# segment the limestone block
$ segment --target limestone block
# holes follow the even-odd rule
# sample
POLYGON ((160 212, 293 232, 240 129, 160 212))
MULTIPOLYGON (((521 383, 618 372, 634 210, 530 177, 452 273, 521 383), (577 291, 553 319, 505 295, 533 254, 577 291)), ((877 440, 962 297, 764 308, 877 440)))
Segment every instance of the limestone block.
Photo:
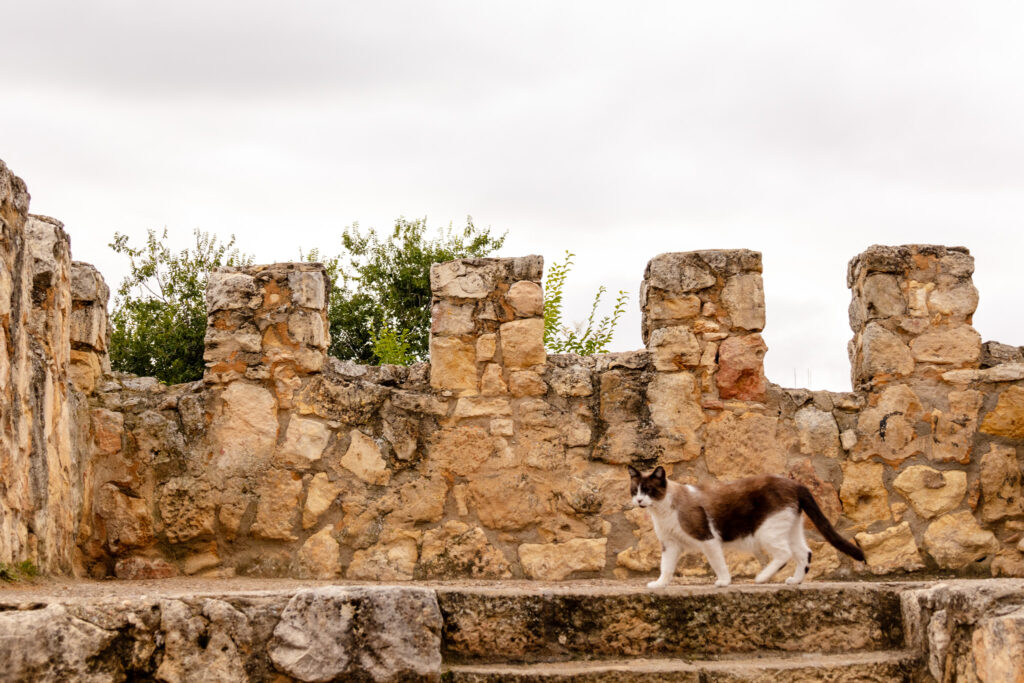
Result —
POLYGON ((73 301, 97 303, 104 309, 109 299, 109 288, 101 274, 93 265, 73 260, 71 264, 71 296, 73 301))
POLYGON ((811 406, 807 406, 798 410, 794 417, 794 423, 798 431, 799 447, 801 453, 809 455, 822 455, 833 458, 838 456, 840 446, 838 425, 832 414, 811 406))
POLYGON ((467 577, 479 579, 511 579, 509 564, 502 552, 490 543, 483 529, 457 521, 450 521, 439 527, 427 530, 424 534, 420 562, 417 572, 423 578, 438 578, 467 577))
POLYGON ((421 588, 373 587, 343 588, 335 585, 300 590, 283 610, 267 649, 271 660, 277 669, 300 681, 358 680, 385 681, 439 680, 441 673, 441 639, 442 619, 433 590, 421 588))
POLYGON ((977 419, 983 400, 981 392, 970 390, 966 391, 951 391, 948 395, 949 410, 943 413, 936 411, 933 415, 933 444, 929 458, 938 462, 948 462, 953 461, 965 464, 969 463, 977 427, 977 419))
POLYGON ((211 569, 220 565, 222 561, 217 551, 216 544, 212 542, 201 552, 189 554, 182 563, 183 573, 190 576, 211 569))
POLYGON ((387 521, 391 523, 404 524, 414 524, 422 522, 439 522, 444 515, 447 494, 449 487, 447 481, 440 476, 430 478, 420 478, 402 485, 399 494, 399 502, 396 508, 388 517, 387 521))
POLYGON ((164 526, 164 532, 169 543, 181 543, 202 536, 210 536, 214 533, 215 502, 213 491, 206 481, 189 477, 173 477, 167 481, 160 491, 158 507, 164 526))
POLYGON ((544 300, 542 288, 535 282, 525 280, 514 283, 509 289, 506 295, 506 299, 518 317, 523 318, 538 316, 543 316, 544 300))
POLYGON ((541 376, 535 372, 525 371, 514 371, 510 374, 509 381, 509 390, 514 398, 521 398, 527 396, 544 396, 547 392, 547 386, 541 376))
POLYGON ((432 388, 440 390, 448 389, 455 390, 477 388, 477 377, 475 344, 452 337, 432 337, 430 343, 431 374, 430 381, 432 388))
POLYGON ((667 296, 660 293, 649 295, 648 314, 652 320, 663 321, 687 320, 695 317, 701 312, 701 300, 697 295, 667 296))
POLYGON ((858 533, 854 538, 865 555, 865 560, 870 570, 877 575, 888 574, 897 571, 914 571, 926 567, 922 561, 909 524, 904 522, 876 533, 858 533))
POLYGON ((526 368, 536 365, 543 365, 546 360, 546 352, 543 345, 544 323, 542 318, 530 318, 501 324, 499 333, 503 364, 507 368, 526 368))
POLYGON ((435 296, 440 296, 465 299, 483 299, 495 289, 498 274, 496 265, 493 261, 480 265, 472 264, 463 259, 449 262, 432 264, 430 271, 431 290, 435 296))
POLYGON ((698 340, 690 329, 684 326, 658 328, 652 331, 649 339, 648 346, 653 352, 653 357, 655 368, 661 371, 676 371, 697 366, 700 362, 701 350, 698 340))
POLYGON ((1016 439, 1024 439, 1024 387, 1018 386, 1011 386, 1000 394, 996 407, 984 417, 980 430, 984 433, 1016 439))
POLYGON ((298 343, 317 349, 326 350, 329 343, 329 338, 327 322, 322 312, 314 310, 295 310, 288 315, 288 332, 291 339, 298 343))
POLYGON ((862 288, 861 297, 865 313, 864 321, 880 318, 896 317, 906 313, 906 302, 896 277, 890 274, 874 273, 865 278, 862 288))
POLYGON ((728 411, 707 424, 705 436, 705 458, 709 472, 720 479, 729 480, 764 473, 777 474, 785 469, 785 453, 776 439, 778 421, 776 417, 751 413, 746 413, 738 417, 728 411))
POLYGON ((991 444, 988 452, 981 457, 980 481, 983 499, 982 518, 983 522, 993 522, 1011 516, 1024 515, 1024 501, 1021 489, 1022 474, 1015 447, 1006 445, 991 444))
POLYGON ((475 330, 475 322, 473 318, 475 304, 455 304, 443 299, 435 302, 431 310, 431 333, 440 336, 448 336, 471 335, 475 330))
POLYGON ((981 528, 971 512, 965 510, 945 515, 930 524, 924 535, 925 546, 930 555, 934 558, 940 567, 948 569, 960 569, 997 552, 999 548, 999 543, 992 532, 981 528))
POLYGON ((846 429, 840 436, 840 442, 843 449, 848 451, 853 449, 859 440, 855 431, 851 429, 846 429))
POLYGON ((248 474, 268 461, 277 440, 278 426, 276 401, 272 393, 261 386, 247 382, 237 381, 232 383, 220 394, 221 404, 219 410, 215 412, 209 433, 211 448, 214 454, 214 466, 226 474, 248 474))
POLYGON ((537 544, 521 544, 518 550, 520 563, 526 576, 535 580, 558 581, 565 579, 575 572, 600 571, 605 567, 607 538, 584 539, 580 538, 561 543, 537 544))
POLYGON ((925 333, 913 339, 909 345, 914 358, 917 362, 943 364, 965 365, 977 363, 980 357, 981 349, 981 337, 969 324, 953 327, 939 329, 925 333))
POLYGON ((86 306, 72 310, 70 317, 70 339, 72 343, 87 345, 98 351, 106 351, 107 329, 107 315, 105 309, 95 306, 86 306))
POLYGON ((341 493, 343 489, 340 483, 330 481, 326 473, 318 473, 311 480, 308 487, 302 519, 302 525, 305 530, 316 525, 321 515, 328 510, 341 493))
POLYGON ((493 359, 497 349, 497 334, 489 333, 479 336, 476 343, 476 360, 481 362, 488 361, 493 359))
POLYGON ((695 379, 691 373, 681 372, 677 373, 658 373, 647 386, 647 398, 651 419, 667 435, 683 438, 699 449, 696 443, 696 432, 704 423, 704 414, 698 402, 700 392, 695 379))
POLYGON ((470 501, 481 523, 488 528, 508 531, 522 529, 553 512, 554 495, 550 487, 524 473, 511 471, 478 478, 471 481, 468 489, 470 501))
POLYGON ((928 298, 928 308, 931 313, 936 313, 956 319, 966 320, 976 311, 979 300, 978 291, 970 281, 963 281, 949 287, 941 287, 931 292, 928 298))
POLYGON ((171 564, 160 558, 151 558, 135 556, 118 559, 115 565, 115 576, 122 580, 148 580, 174 577, 178 575, 177 569, 171 564))
POLYGON ((555 367, 551 369, 548 377, 551 387, 559 396, 568 397, 581 397, 590 396, 593 392, 592 372, 586 367, 580 364, 573 364, 565 367, 555 367))
POLYGON ((345 454, 340 461, 341 465, 367 484, 380 485, 385 485, 390 481, 391 473, 387 468, 387 463, 383 458, 379 447, 374 440, 357 429, 353 429, 350 433, 351 439, 350 445, 345 454))
POLYGON ((420 536, 417 532, 401 530, 391 530, 382 537, 381 541, 367 549, 356 551, 346 573, 346 578, 356 580, 387 581, 407 581, 412 579, 418 556, 418 544, 420 536))
POLYGON ((899 377, 909 375, 914 369, 914 357, 907 345, 902 342, 899 337, 876 323, 869 323, 861 334, 859 342, 861 352, 860 361, 856 369, 857 377, 866 380, 890 377, 899 377))
POLYGON ((234 360, 241 353, 252 354, 259 353, 262 349, 262 337, 256 328, 252 326, 226 330, 208 326, 206 330, 204 341, 204 360, 210 362, 226 362, 234 360))
POLYGON ((868 523, 891 518, 887 492, 883 482, 884 465, 872 462, 847 462, 843 464, 843 480, 840 490, 840 496, 846 516, 856 522, 868 523))
POLYGON ((514 421, 509 418, 493 418, 489 424, 489 430, 492 435, 497 436, 509 437, 514 435, 514 421))
POLYGON ((504 380, 502 367, 496 363, 488 363, 485 367, 480 380, 480 393, 486 396, 494 396, 508 394, 508 388, 504 380))
POLYGON ((691 252, 662 254, 652 259, 648 264, 645 271, 645 279, 651 287, 665 290, 670 292, 683 293, 698 291, 713 285, 718 281, 706 262, 702 260, 698 254, 691 252))
MULTIPOLYGON (((819 477, 811 459, 804 459, 792 464, 787 468, 787 475, 791 478, 807 487, 830 523, 836 524, 842 512, 842 505, 835 486, 819 477)), ((805 519, 805 526, 809 529, 814 527, 809 519, 805 519)))
POLYGON ((70 362, 68 372, 70 381, 79 392, 86 394, 90 394, 94 391, 97 381, 103 372, 99 355, 95 352, 76 349, 70 349, 70 362))
POLYGON ((292 303, 301 307, 318 310, 325 309, 326 305, 327 288, 323 271, 296 271, 289 272, 287 278, 288 286, 292 294, 292 303))
POLYGON ((93 442, 98 453, 106 455, 112 455, 121 451, 124 428, 124 417, 122 413, 110 411, 102 408, 98 408, 91 411, 93 435, 93 442))
POLYGON ((907 386, 902 384, 889 385, 882 391, 874 405, 862 411, 857 422, 858 441, 856 455, 856 459, 865 459, 876 455, 891 463, 898 463, 910 457, 922 454, 926 448, 925 440, 917 436, 915 425, 923 416, 923 407, 917 395, 907 386))
POLYGON ((303 484, 301 475, 285 470, 273 469, 264 475, 258 488, 258 498, 256 518, 251 530, 251 534, 263 538, 288 541, 298 540, 293 531, 299 507, 298 503, 303 484))
POLYGON ((971 649, 973 654, 974 672, 978 679, 987 683, 1024 681, 1024 609, 1018 609, 1007 614, 992 617, 983 621, 976 626, 972 635, 971 649))
POLYGON ((297 557, 300 573, 304 577, 320 579, 329 579, 341 575, 340 546, 332 534, 331 526, 326 526, 308 538, 298 551, 297 557))
POLYGON ((281 465, 305 469, 321 458, 330 437, 330 431, 328 427, 318 420, 293 416, 289 420, 283 443, 277 448, 276 461, 281 465))
POLYGON ((0 667, 5 679, 12 681, 36 681, 44 683, 57 683, 61 681, 90 681, 117 680, 124 677, 120 666, 102 661, 101 655, 120 634, 116 629, 107 630, 70 614, 62 604, 49 604, 38 609, 5 611, 0 614, 0 667))
POLYGON ((765 307, 762 277, 760 273, 743 273, 731 277, 727 280, 721 294, 721 301, 732 322, 733 327, 751 331, 761 331, 765 324, 765 307))
POLYGON ((206 295, 207 313, 211 314, 217 311, 259 307, 263 297, 258 293, 255 280, 252 276, 244 273, 219 270, 208 275, 206 295))
POLYGON ((152 518, 147 501, 139 497, 128 496, 113 484, 107 483, 100 487, 96 503, 96 512, 103 520, 107 537, 107 545, 112 553, 118 554, 126 549, 146 547, 153 543, 153 529, 152 518))
POLYGON ((926 519, 930 519, 959 507, 967 490, 967 473, 961 470, 939 471, 927 466, 911 466, 899 474, 893 482, 894 488, 905 497, 918 515, 926 519))
POLYGON ((466 476, 475 472, 487 461, 491 458, 495 451, 495 440, 482 428, 474 426, 461 426, 453 428, 440 430, 432 435, 428 448, 428 461, 431 468, 441 473, 459 476, 466 476))
POLYGON ((719 347, 719 368, 715 378, 720 397, 749 401, 764 401, 767 385, 763 367, 763 360, 767 347, 759 333, 738 337, 730 337, 722 341, 719 347))

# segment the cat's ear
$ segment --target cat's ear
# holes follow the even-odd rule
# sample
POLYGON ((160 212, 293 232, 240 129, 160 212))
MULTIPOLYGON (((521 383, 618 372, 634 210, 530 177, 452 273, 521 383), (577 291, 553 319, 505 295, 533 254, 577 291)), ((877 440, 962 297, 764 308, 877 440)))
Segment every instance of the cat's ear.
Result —
POLYGON ((666 480, 666 472, 662 466, 658 466, 654 471, 651 476, 653 478, 659 480, 666 480))
POLYGON ((631 465, 628 467, 629 474, 631 479, 640 479, 642 474, 631 465))

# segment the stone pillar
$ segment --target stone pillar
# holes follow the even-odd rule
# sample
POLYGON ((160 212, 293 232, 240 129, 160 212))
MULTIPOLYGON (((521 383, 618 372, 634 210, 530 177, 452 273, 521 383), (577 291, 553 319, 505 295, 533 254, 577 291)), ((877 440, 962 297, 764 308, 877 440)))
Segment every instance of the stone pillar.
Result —
POLYGON ((534 370, 545 364, 542 279, 543 259, 539 255, 516 258, 486 258, 458 260, 431 266, 432 314, 430 349, 431 385, 435 390, 452 392, 460 396, 494 396, 508 393, 511 385, 527 386, 534 379, 540 381, 534 370))
POLYGON ((70 321, 70 379, 75 388, 83 393, 90 394, 94 391, 98 380, 104 373, 109 373, 111 368, 108 354, 110 335, 107 313, 109 289, 99 271, 91 264, 73 261, 71 265, 71 291, 72 307, 70 321))
POLYGON ((330 283, 321 263, 295 262, 253 266, 221 268, 209 275, 206 295, 208 319, 205 341, 206 380, 223 383, 242 378, 257 381, 272 381, 283 386, 297 388, 303 376, 320 373, 326 362, 329 339, 327 308, 330 283))
POLYGON ((936 378, 948 370, 979 368, 981 353, 981 337, 970 324, 978 302, 978 293, 971 280, 975 263, 966 248, 928 245, 881 246, 875 245, 852 259, 848 268, 847 283, 852 292, 849 317, 854 336, 848 347, 854 389, 869 389, 906 377, 936 378))
POLYGON ((662 373, 691 372, 706 404, 720 398, 748 401, 764 401, 767 385, 763 369, 763 358, 767 348, 760 334, 765 322, 761 253, 747 250, 708 250, 662 254, 648 262, 641 288, 642 332, 644 342, 651 351, 655 368, 662 373))

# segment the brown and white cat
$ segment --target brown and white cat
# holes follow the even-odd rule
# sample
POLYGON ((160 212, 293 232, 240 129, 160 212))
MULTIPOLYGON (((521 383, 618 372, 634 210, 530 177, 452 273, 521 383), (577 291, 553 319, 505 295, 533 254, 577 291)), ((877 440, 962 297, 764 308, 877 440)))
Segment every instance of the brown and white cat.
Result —
POLYGON ((805 541, 801 512, 805 513, 826 540, 840 551, 860 561, 864 560, 863 551, 839 535, 821 511, 809 490, 798 482, 778 476, 762 475, 726 482, 710 482, 695 486, 669 481, 662 466, 645 476, 630 465, 629 469, 632 500, 637 506, 648 509, 656 534, 662 545, 660 577, 646 586, 659 589, 669 584, 683 549, 701 550, 717 575, 716 586, 728 586, 732 580, 722 551, 725 547, 754 552, 760 550, 771 558, 756 578, 757 583, 765 583, 794 556, 797 563, 795 574, 786 580, 786 584, 798 584, 804 579, 811 560, 811 552, 805 541))

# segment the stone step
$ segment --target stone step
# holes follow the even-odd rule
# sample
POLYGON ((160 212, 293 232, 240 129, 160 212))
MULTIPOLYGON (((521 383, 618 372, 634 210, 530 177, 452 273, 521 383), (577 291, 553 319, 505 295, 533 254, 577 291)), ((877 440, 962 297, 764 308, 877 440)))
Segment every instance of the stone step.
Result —
POLYGON ((540 589, 521 584, 513 588, 489 587, 438 587, 437 596, 444 621, 442 647, 445 661, 451 664, 541 662, 638 657, 674 657, 708 659, 750 652, 812 652, 822 654, 899 649, 904 644, 899 594, 906 584, 860 583, 856 584, 818 583, 795 587, 742 585, 725 588, 679 586, 652 592, 640 586, 614 587, 581 584, 540 589))
POLYGON ((912 681, 921 668, 916 653, 898 650, 825 655, 767 656, 763 657, 706 661, 674 659, 642 659, 520 664, 476 664, 448 666, 441 678, 448 683, 571 683, 670 683, 682 682, 705 683, 806 683, 826 681, 832 683, 876 682, 881 683, 912 681))

